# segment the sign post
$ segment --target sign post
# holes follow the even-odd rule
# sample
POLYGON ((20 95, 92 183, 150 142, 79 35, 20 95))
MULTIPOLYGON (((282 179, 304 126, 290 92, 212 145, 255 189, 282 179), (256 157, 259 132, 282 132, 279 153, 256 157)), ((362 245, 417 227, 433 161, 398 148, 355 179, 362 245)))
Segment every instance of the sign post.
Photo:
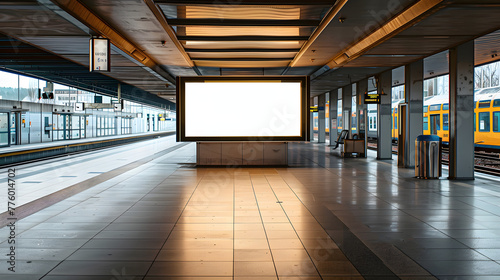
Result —
POLYGON ((371 93, 365 92, 364 97, 364 104, 380 104, 380 96, 377 92, 373 92, 371 93))
POLYGON ((110 72, 110 43, 108 39, 102 38, 90 38, 90 43, 89 68, 90 72, 110 72))

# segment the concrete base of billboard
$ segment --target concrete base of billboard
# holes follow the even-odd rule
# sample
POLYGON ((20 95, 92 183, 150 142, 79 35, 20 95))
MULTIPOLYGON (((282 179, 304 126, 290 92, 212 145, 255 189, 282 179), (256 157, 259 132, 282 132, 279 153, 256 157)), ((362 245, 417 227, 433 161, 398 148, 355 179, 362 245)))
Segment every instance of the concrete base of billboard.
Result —
POLYGON ((197 165, 231 166, 260 166, 264 165, 281 166, 286 166, 288 163, 288 142, 197 142, 197 165))

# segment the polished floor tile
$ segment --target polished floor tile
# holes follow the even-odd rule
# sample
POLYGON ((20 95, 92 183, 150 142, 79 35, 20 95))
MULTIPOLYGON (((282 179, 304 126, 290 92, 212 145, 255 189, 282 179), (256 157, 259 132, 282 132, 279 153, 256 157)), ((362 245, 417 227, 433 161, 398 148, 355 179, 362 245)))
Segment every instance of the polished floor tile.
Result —
MULTIPOLYGON (((483 280, 500 279, 500 216, 498 180, 487 177, 465 182, 415 179, 411 170, 397 168, 396 161, 377 161, 371 151, 367 159, 343 159, 325 145, 289 143, 289 168, 197 168, 193 166, 194 145, 187 145, 168 153, 154 157, 136 167, 19 221, 18 248, 19 274, 14 278, 6 278, 6 261, 0 264, 0 279, 82 279, 257 280, 359 280, 363 279, 386 280, 398 279, 409 280, 449 279, 454 280, 483 280)), ((38 171, 52 174, 61 164, 29 168, 26 182, 33 182, 38 171)), ((67 163, 77 170, 82 163, 82 172, 113 172, 104 166, 100 171, 83 160, 67 163)), ((10 247, 5 238, 8 229, 4 227, 0 231, 0 252, 10 247)), ((55 177, 66 176, 64 180, 78 180, 84 174, 69 174, 65 171, 55 177)), ((35 192, 46 185, 28 183, 25 189, 35 192)), ((107 154, 114 161, 122 156, 107 154)), ((92 163, 99 162, 95 154, 92 163)))

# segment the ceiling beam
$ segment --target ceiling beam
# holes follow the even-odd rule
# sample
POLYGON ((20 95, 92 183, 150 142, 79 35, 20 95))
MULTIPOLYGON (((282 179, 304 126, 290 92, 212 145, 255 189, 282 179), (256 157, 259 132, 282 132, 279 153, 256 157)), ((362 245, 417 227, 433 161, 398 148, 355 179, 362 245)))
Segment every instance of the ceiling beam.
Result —
POLYGON ((328 5, 332 5, 337 1, 333 0, 318 0, 310 1, 306 2, 302 0, 285 0, 281 1, 277 0, 240 0, 236 1, 232 0, 220 0, 216 1, 210 0, 186 0, 188 1, 180 0, 154 0, 155 5, 156 4, 181 5, 183 6, 188 5, 226 5, 230 6, 239 5, 280 5, 307 6, 311 6, 322 5, 320 6, 328 5))
POLYGON ((308 39, 308 36, 178 36, 178 41, 303 41, 308 39))
POLYGON ((179 41, 174 30, 169 24, 165 16, 159 7, 155 3, 153 0, 144 0, 144 1, 152 12, 167 34, 176 47, 190 67, 196 72, 200 75, 199 71, 192 61, 189 56, 185 51, 182 45, 179 41))
POLYGON ((334 68, 343 65, 352 60, 357 58, 370 49, 371 49, 394 36, 413 25, 430 13, 432 13, 444 7, 442 4, 447 2, 443 0, 421 0, 406 9, 398 15, 387 22, 379 28, 356 43, 348 47, 337 54, 327 63, 327 67, 334 68))
POLYGON ((212 53, 225 52, 241 52, 258 53, 263 52, 261 53, 278 52, 292 52, 296 53, 301 49, 257 49, 249 48, 247 49, 184 49, 189 53, 204 53, 208 52, 209 53, 214 52, 212 53))
POLYGON ((260 20, 226 19, 168 19, 168 24, 172 26, 289 26, 293 27, 308 26, 316 26, 320 24, 320 20, 260 20))
POLYGON ((191 58, 195 61, 289 61, 293 59, 293 57, 290 57, 286 58, 191 58))
POLYGON ((308 39, 308 41, 302 46, 300 51, 296 55, 294 59, 290 62, 289 67, 294 67, 298 61, 305 53, 309 48, 316 40, 319 36, 326 28, 343 7, 347 2, 349 0, 340 0, 333 6, 330 9, 319 25, 314 31, 308 39))

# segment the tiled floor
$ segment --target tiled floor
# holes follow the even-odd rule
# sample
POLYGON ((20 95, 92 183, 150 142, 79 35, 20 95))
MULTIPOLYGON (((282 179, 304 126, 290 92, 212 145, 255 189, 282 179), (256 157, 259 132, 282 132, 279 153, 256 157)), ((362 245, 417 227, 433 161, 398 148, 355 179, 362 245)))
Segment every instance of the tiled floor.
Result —
MULTIPOLYGON (((9 230, 5 227, 0 230, 1 252, 0 279, 175 279, 179 280, 234 279, 340 280, 375 279, 458 279, 500 279, 500 206, 499 179, 480 176, 475 181, 421 180, 413 178, 413 170, 397 169, 395 161, 377 161, 372 152, 367 159, 342 159, 323 144, 290 144, 289 168, 197 168, 193 166, 195 149, 193 144, 176 147, 155 156, 137 153, 135 165, 127 169, 101 169, 105 173, 123 171, 105 180, 96 180, 95 186, 18 221, 16 231, 16 273, 9 273, 7 259, 9 230)), ((79 167, 83 162, 73 159, 72 167, 76 176, 80 176, 79 170, 87 174, 88 170, 79 167)), ((125 150, 109 156, 116 160, 130 153, 125 150)), ((43 180, 45 174, 33 175, 32 180, 43 180)), ((50 175, 59 172, 46 166, 50 175)))

